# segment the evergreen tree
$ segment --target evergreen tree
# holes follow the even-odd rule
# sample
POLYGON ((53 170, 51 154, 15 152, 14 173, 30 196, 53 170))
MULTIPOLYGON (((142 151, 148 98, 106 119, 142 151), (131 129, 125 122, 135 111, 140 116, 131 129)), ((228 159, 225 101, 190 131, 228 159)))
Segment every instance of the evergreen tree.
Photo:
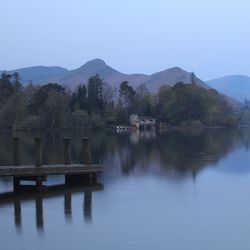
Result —
POLYGON ((119 95, 121 104, 123 107, 125 111, 126 122, 127 120, 128 122, 128 114, 132 109, 134 102, 134 98, 136 93, 133 88, 132 86, 128 85, 128 81, 123 81, 120 85, 119 91, 119 95))
POLYGON ((102 114, 103 108, 104 108, 103 101, 103 86, 104 82, 103 81, 99 76, 100 75, 97 75, 90 77, 88 81, 87 90, 88 109, 89 113, 90 114, 94 113, 95 114, 102 114))

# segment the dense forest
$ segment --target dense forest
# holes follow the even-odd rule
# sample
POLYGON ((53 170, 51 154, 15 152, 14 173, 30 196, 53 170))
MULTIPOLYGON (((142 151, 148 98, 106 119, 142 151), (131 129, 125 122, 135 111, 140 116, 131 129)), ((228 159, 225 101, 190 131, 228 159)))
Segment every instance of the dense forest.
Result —
POLYGON ((141 116, 153 116, 159 121, 170 126, 229 126, 236 125, 239 121, 239 116, 235 114, 225 98, 213 89, 206 89, 198 86, 194 83, 190 84, 177 83, 172 87, 166 86, 162 86, 157 93, 150 93, 144 84, 135 89, 126 81, 122 82, 118 89, 112 87, 97 75, 90 77, 86 85, 81 85, 73 92, 56 83, 51 83, 41 86, 35 86, 31 83, 24 87, 17 72, 12 75, 3 72, 0 79, 0 129, 12 129, 16 130, 29 129, 61 128, 68 129, 101 128, 105 126, 110 126, 118 124, 127 124, 131 113, 135 113, 141 116))

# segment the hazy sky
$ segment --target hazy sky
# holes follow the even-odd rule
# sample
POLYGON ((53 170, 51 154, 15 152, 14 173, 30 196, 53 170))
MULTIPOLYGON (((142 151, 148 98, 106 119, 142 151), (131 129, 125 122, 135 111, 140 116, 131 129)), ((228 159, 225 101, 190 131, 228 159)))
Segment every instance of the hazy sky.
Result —
POLYGON ((189 71, 193 71, 204 80, 228 74, 245 74, 250 75, 250 34, 249 30, 250 22, 250 0, 130 0, 0 0, 1 13, 0 18, 1 27, 0 46, 0 69, 11 69, 36 65, 57 65, 72 69, 78 67, 87 61, 96 58, 102 58, 109 65, 125 73, 150 73, 175 66, 181 67, 189 71))

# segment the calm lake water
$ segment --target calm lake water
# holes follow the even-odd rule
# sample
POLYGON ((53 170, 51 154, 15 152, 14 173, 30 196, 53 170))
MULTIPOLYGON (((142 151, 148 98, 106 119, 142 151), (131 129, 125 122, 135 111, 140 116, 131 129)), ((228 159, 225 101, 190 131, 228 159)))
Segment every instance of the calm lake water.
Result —
MULTIPOLYGON (((56 250, 80 250, 84 249, 123 250, 167 250, 250 250, 250 129, 213 129, 207 130, 156 132, 127 133, 103 132, 88 134, 81 132, 56 132, 44 134, 44 152, 43 159, 44 163, 59 163, 63 161, 62 153, 63 149, 62 138, 69 135, 72 139, 72 160, 76 163, 81 162, 81 138, 87 135, 92 137, 93 161, 105 164, 105 173, 98 178, 98 185, 73 187, 71 188, 63 186, 64 178, 60 176, 49 177, 47 193, 34 193, 12 194, 12 178, 1 178, 0 183, 0 233, 1 250, 56 250)), ((22 133, 1 133, 0 138, 0 165, 11 165, 13 161, 12 136, 20 136, 20 159, 22 164, 32 164, 34 155, 33 138, 36 134, 22 133)))

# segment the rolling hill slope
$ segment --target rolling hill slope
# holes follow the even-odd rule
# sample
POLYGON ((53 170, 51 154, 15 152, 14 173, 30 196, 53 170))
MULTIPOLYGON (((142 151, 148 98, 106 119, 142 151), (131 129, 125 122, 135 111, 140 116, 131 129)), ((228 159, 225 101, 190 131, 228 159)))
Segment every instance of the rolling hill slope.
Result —
MULTIPOLYGON (((18 72, 21 78, 21 80, 24 85, 31 81, 35 84, 39 84, 44 82, 48 80, 51 77, 60 75, 65 73, 69 71, 68 70, 64 68, 56 66, 50 66, 52 67, 46 66, 32 66, 34 67, 29 67, 25 68, 17 69, 9 71, 4 71, 8 73, 13 74, 14 72, 18 72)), ((4 70, 0 70, 0 75, 2 71, 4 70)))
POLYGON ((230 75, 228 76, 227 76, 208 81, 207 82, 208 85, 222 93, 231 97, 241 102, 242 102, 246 99, 250 100, 250 77, 243 75, 230 75))

